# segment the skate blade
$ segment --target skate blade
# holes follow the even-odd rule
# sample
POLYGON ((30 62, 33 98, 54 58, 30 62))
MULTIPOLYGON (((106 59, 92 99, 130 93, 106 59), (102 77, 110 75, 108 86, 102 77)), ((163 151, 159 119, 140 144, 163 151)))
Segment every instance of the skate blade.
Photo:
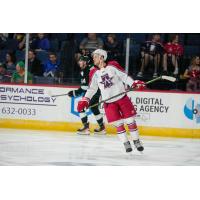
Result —
POLYGON ((90 135, 90 132, 77 132, 78 135, 90 135))
POLYGON ((136 153, 140 153, 138 154, 143 155, 144 154, 144 150, 142 151, 138 151, 136 147, 134 149, 135 154, 136 153))
POLYGON ((127 160, 128 159, 129 160, 130 158, 130 160, 134 159, 134 155, 135 156, 133 151, 129 152, 125 152, 124 154, 127 160))
POLYGON ((106 135, 106 131, 102 131, 100 132, 94 132, 95 135, 106 135))
POLYGON ((134 155, 133 151, 129 152, 126 152, 126 156, 130 157, 134 156, 134 155))

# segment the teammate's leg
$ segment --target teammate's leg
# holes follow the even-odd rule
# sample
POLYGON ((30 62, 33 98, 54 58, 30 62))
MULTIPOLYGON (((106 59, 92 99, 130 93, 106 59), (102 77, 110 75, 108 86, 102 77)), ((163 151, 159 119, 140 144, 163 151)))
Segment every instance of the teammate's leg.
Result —
MULTIPOLYGON (((96 107, 92 107, 91 110, 94 115, 99 126, 99 128, 94 129, 94 133, 100 134, 104 134, 106 133, 105 128, 103 117, 102 113, 100 111, 98 106, 94 106, 96 107)), ((95 95, 94 95, 90 102, 90 105, 93 105, 99 102, 99 97, 101 96, 97 94, 95 95)))
POLYGON ((94 107, 92 107, 91 110, 92 111, 99 126, 99 128, 95 128, 94 131, 94 133, 99 134, 106 134, 105 127, 103 119, 103 116, 100 112, 98 106, 94 107))
POLYGON ((89 135, 90 133, 89 128, 89 124, 87 115, 85 111, 84 111, 80 113, 79 113, 83 126, 83 127, 78 129, 77 132, 78 134, 83 135, 89 135))

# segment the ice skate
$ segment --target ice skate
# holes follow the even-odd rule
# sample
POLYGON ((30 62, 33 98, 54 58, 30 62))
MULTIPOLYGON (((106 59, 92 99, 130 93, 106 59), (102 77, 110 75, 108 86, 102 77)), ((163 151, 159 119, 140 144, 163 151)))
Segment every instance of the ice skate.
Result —
POLYGON ((144 149, 144 148, 141 143, 139 139, 137 140, 133 140, 133 142, 135 146, 138 151, 143 151, 144 149))
POLYGON ((89 124, 88 122, 86 125, 81 128, 77 130, 77 134, 82 135, 90 135, 89 124))
POLYGON ((105 135, 106 133, 105 126, 101 126, 101 127, 94 129, 94 134, 99 135, 105 135))
POLYGON ((143 77, 143 72, 139 71, 141 72, 138 72, 137 77, 143 77))
POLYGON ((127 153, 131 152, 132 150, 132 149, 131 145, 129 141, 128 141, 124 143, 124 146, 127 153))

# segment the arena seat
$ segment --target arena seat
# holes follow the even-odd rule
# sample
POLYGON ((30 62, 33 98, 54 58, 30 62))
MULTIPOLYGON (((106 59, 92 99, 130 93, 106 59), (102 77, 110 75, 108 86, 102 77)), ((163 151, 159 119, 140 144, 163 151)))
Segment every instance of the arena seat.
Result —
POLYGON ((183 34, 178 34, 179 36, 179 43, 183 45, 184 45, 185 39, 185 35, 183 34))
POLYGON ((134 43, 139 44, 144 43, 146 39, 146 34, 142 33, 132 33, 131 35, 131 39, 132 38, 134 43))
POLYGON ((135 57, 139 57, 140 53, 140 44, 134 44, 130 46, 130 54, 135 57))
POLYGON ((128 34, 124 33, 116 33, 117 39, 121 42, 123 42, 128 36, 128 34))
POLYGON ((199 55, 200 53, 200 47, 198 46, 190 45, 186 45, 188 46, 184 46, 184 56, 189 57, 196 56, 194 55, 199 55))
POLYGON ((48 51, 57 52, 59 49, 59 44, 58 39, 54 39, 50 40, 50 50, 48 51))
POLYGON ((6 44, 5 49, 6 49, 10 51, 16 51, 18 47, 18 43, 17 40, 13 39, 8 39, 6 42, 6 44))
POLYGON ((80 43, 86 36, 86 34, 84 33, 76 33, 75 36, 75 40, 76 40, 79 45, 80 43))
POLYGON ((61 42, 68 39, 68 34, 66 33, 56 33, 52 34, 52 36, 52 38, 51 36, 52 40, 56 39, 60 42, 61 42))
POLYGON ((187 45, 200 45, 200 34, 188 34, 187 39, 187 45))

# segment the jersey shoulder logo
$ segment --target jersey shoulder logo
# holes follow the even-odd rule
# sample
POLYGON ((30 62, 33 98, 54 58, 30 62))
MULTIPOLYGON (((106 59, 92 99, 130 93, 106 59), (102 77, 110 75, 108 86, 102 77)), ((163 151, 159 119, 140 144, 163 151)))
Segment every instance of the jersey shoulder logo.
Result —
POLYGON ((109 88, 113 85, 112 78, 114 77, 109 77, 109 75, 107 73, 101 76, 102 81, 99 83, 104 84, 104 89, 109 88))

